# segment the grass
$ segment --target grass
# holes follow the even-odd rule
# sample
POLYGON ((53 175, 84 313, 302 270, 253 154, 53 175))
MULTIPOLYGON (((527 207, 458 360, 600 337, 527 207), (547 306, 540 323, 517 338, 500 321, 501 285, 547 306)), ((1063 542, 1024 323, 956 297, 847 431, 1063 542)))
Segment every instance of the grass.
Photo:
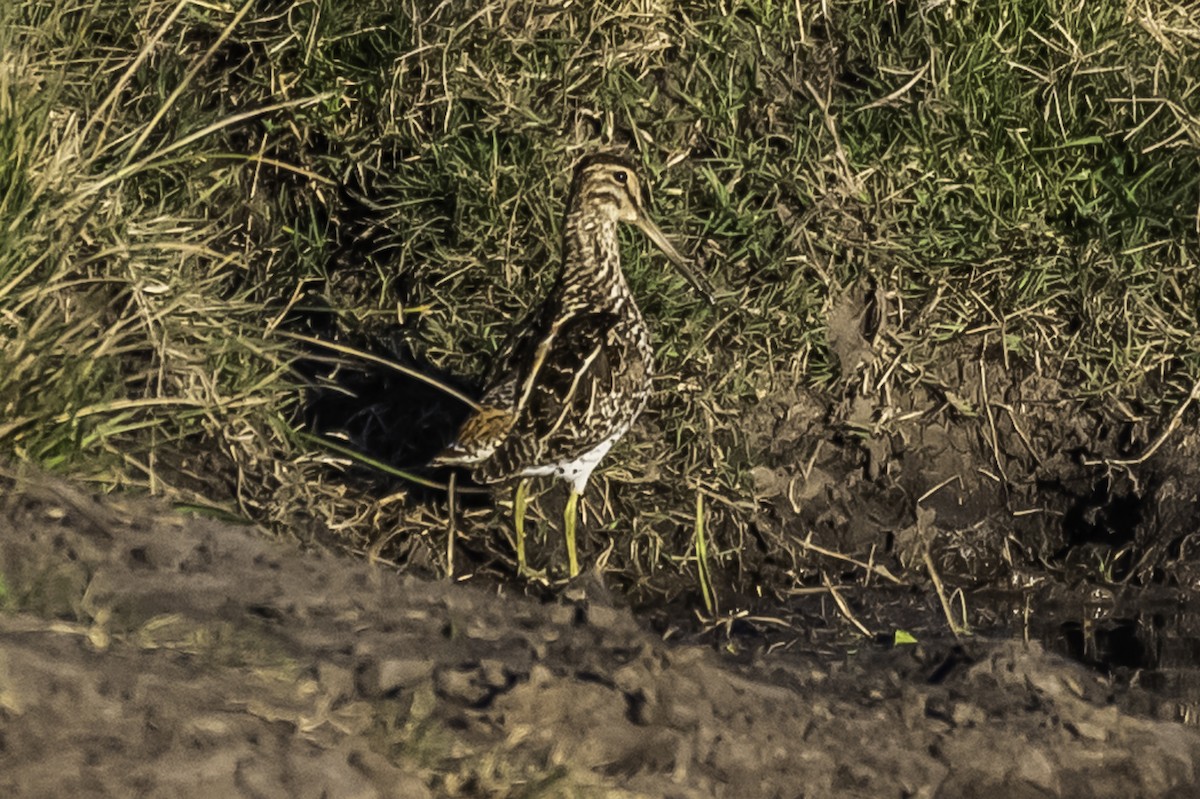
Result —
MULTIPOLYGON (((705 527, 714 568, 736 564, 752 525, 752 478, 768 441, 746 418, 767 399, 809 388, 836 396, 865 381, 881 391, 920 383, 935 364, 986 338, 1009 356, 1077 377, 1077 397, 1166 415, 1200 374, 1195 270, 1200 231, 1200 13, 1185 4, 1048 2, 740 2, 720 12, 701 3, 614 2, 550 9, 508 1, 485 5, 388 1, 195 3, 134 0, 66 6, 46 0, 16 0, 0 9, 0 371, 0 453, 115 487, 139 487, 191 502, 214 502, 301 537, 325 533, 359 551, 388 536, 390 557, 437 567, 441 529, 406 486, 345 477, 335 454, 314 449, 301 435, 315 418, 306 384, 327 373, 284 332, 321 337, 424 368, 469 387, 553 281, 564 192, 574 158, 599 146, 630 149, 651 178, 657 221, 701 261, 725 300, 706 308, 635 234, 626 239, 626 272, 654 329, 661 378, 645 422, 611 455, 590 505, 620 533, 611 561, 637 584, 687 565, 695 485, 708 497, 705 527), (827 333, 829 307, 842 292, 865 286, 883 298, 887 326, 867 375, 837 363, 827 333)), ((318 421, 404 468, 438 414, 396 405, 396 386, 345 359, 336 373, 361 390, 318 421)))

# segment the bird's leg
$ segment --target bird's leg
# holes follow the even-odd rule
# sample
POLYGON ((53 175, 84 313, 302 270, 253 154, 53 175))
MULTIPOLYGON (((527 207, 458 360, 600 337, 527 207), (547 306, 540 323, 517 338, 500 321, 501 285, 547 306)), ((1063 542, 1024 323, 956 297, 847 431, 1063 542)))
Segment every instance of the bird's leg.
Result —
POLYGON ((580 495, 577 491, 571 490, 564 512, 564 522, 569 568, 569 575, 572 579, 577 576, 579 572, 576 548, 576 528, 578 499, 580 495))
POLYGON ((514 522, 516 538, 516 550, 518 565, 518 575, 525 576, 527 569, 525 547, 525 531, 524 527, 526 503, 526 496, 528 485, 528 479, 519 479, 514 492, 513 506, 514 522))

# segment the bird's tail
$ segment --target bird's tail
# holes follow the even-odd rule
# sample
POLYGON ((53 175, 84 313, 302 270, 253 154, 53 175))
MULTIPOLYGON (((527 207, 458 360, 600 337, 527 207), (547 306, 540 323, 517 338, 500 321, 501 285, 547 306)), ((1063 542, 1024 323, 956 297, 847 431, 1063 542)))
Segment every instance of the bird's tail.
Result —
POLYGON ((461 427, 455 440, 431 460, 431 465, 440 466, 461 466, 478 464, 490 457, 508 434, 512 427, 516 417, 510 410, 485 406, 468 418, 461 427))

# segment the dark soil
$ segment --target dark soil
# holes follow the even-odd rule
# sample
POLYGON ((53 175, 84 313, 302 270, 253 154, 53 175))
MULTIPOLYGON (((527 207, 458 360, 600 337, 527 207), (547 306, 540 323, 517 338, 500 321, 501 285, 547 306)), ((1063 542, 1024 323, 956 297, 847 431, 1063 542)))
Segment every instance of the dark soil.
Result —
POLYGON ((434 796, 855 797, 1186 797, 1197 796, 1200 732, 1123 710, 1107 677, 1017 640, 924 640, 917 646, 743 648, 737 659, 696 644, 664 642, 613 601, 594 575, 572 584, 554 601, 539 603, 495 589, 421 581, 360 560, 310 552, 266 540, 254 529, 183 517, 141 500, 96 500, 72 486, 42 477, 2 480, 0 571, 8 611, 0 614, 0 791, 12 796, 430 797, 434 796))
MULTIPOLYGON (((772 397, 755 408, 746 429, 762 431, 755 445, 764 456, 753 472, 758 503, 755 525, 772 543, 765 552, 796 551, 799 538, 865 560, 870 553, 897 573, 935 573, 950 585, 1026 587, 1049 579, 1074 587, 1090 582, 1190 588, 1198 585, 1194 554, 1200 547, 1193 521, 1200 517, 1200 439, 1191 402, 1181 397, 1176 420, 1140 413, 1129 407, 1098 407, 1077 395, 1080 382, 1053 366, 1053 355, 1032 359, 1002 352, 983 341, 927 365, 917 381, 903 388, 887 384, 883 345, 840 355, 843 361, 866 353, 870 362, 855 369, 842 398, 803 392, 772 397)), ((836 351, 852 331, 837 334, 837 307, 828 320, 836 351)), ((1163 393, 1179 396, 1179 387, 1158 386, 1163 393)))

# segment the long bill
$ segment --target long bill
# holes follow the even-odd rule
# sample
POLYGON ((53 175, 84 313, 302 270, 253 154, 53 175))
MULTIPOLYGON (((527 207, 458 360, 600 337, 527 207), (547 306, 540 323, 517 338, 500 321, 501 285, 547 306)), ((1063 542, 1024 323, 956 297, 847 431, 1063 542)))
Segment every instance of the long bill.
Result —
POLYGON ((688 281, 710 305, 715 303, 711 288, 694 272, 689 263, 678 251, 656 224, 643 213, 639 213, 636 222, 637 226, 646 234, 655 245, 659 247, 673 264, 688 281))

